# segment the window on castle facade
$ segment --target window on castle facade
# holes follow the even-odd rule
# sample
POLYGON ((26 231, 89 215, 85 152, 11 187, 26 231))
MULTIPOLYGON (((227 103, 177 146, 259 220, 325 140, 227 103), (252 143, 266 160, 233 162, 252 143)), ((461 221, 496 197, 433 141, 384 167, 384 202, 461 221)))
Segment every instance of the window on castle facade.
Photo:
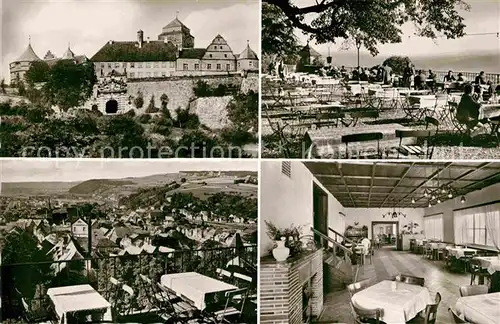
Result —
POLYGON ((146 68, 151 68, 151 63, 149 62, 146 63, 146 68))
POLYGON ((209 54, 209 57, 212 58, 212 54, 209 54))
POLYGON ((207 70, 211 70, 211 64, 207 64, 207 70))
POLYGON ((137 75, 140 79, 143 75, 143 73, 142 72, 138 72, 137 75))
POLYGON ((130 78, 134 78, 135 77, 135 73, 134 72, 130 72, 132 73, 129 73, 130 78))
POLYGON ((221 70, 221 64, 217 64, 216 67, 217 70, 221 70))
POLYGON ((230 70, 231 66, 230 64, 226 64, 226 70, 230 70))
POLYGON ((252 61, 249 61, 249 66, 252 66, 252 61))
POLYGON ((158 72, 154 72, 154 77, 158 77, 159 73, 158 75, 158 72))
POLYGON ((161 73, 162 77, 166 77, 166 72, 163 72, 161 73))
POLYGON ((176 62, 175 61, 171 61, 170 64, 170 68, 175 68, 176 66, 176 62))
POLYGON ((186 63, 184 63, 183 66, 183 70, 188 70, 189 68, 188 64, 186 63))
POLYGON ((162 62, 162 68, 166 68, 167 66, 166 62, 162 62))
POLYGON ((143 64, 142 63, 138 63, 138 68, 142 68, 143 66, 143 64))
POLYGON ((151 72, 147 72, 146 75, 147 77, 151 77, 151 72))
POLYGON ((195 70, 200 70, 200 65, 199 64, 195 64, 194 67, 195 70))
POLYGON ((131 68, 135 68, 135 62, 131 62, 130 65, 131 68))
POLYGON ((154 68, 158 68, 159 67, 159 63, 157 62, 154 63, 154 68))
POLYGON ((120 68, 120 63, 119 62, 115 62, 115 68, 120 68))
POLYGON ((227 58, 227 54, 224 54, 224 57, 227 58))
POLYGON ((112 68, 112 64, 110 63, 108 63, 108 69, 111 69, 112 68))

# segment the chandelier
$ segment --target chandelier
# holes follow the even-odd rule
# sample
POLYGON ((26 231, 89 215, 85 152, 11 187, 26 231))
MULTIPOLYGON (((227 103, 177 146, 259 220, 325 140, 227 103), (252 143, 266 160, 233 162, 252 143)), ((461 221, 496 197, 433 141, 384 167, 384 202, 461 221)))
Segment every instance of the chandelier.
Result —
POLYGON ((389 218, 393 219, 397 218, 402 217, 406 218, 406 214, 402 213, 401 211, 397 212, 396 212, 394 208, 392 211, 388 211, 387 213, 382 214, 382 217, 385 218, 389 218))

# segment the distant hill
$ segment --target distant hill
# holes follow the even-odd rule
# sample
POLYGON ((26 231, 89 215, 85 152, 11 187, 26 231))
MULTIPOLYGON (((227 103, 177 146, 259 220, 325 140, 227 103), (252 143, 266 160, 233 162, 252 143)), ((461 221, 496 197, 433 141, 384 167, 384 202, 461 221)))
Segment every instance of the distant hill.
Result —
POLYGON ((91 180, 85 181, 69 189, 69 193, 73 194, 82 195, 90 195, 97 192, 102 192, 112 188, 122 186, 135 184, 134 182, 125 180, 120 180, 98 179, 91 180))
POLYGON ((0 195, 5 196, 29 196, 52 195, 65 194, 73 187, 81 182, 1 182, 1 188, 0 195))
MULTIPOLYGON (((500 73, 500 61, 498 53, 483 53, 469 54, 465 53, 460 55, 452 54, 420 56, 409 56, 412 61, 418 69, 432 69, 438 71, 447 71, 449 70, 467 72, 478 72, 483 70, 490 73, 500 73)), ((357 55, 349 52, 337 52, 332 54, 333 65, 340 66, 344 65, 353 67, 357 65, 357 55)), ((374 57, 366 53, 360 53, 360 65, 366 67, 370 67, 384 63, 382 62, 390 56, 384 55, 374 57)), ((326 57, 328 54, 322 54, 326 57)))
MULTIPOLYGON (((2 183, 0 195, 9 196, 28 196, 51 195, 87 195, 100 194, 105 196, 114 194, 127 195, 134 193, 140 188, 163 186, 172 182, 179 182, 183 178, 188 178, 202 179, 209 176, 210 171, 202 172, 183 172, 167 174, 160 174, 143 177, 131 177, 120 179, 92 179, 81 182, 18 182, 2 183)), ((250 175, 257 176, 257 172, 236 171, 234 172, 221 172, 222 175, 240 177, 250 175)))

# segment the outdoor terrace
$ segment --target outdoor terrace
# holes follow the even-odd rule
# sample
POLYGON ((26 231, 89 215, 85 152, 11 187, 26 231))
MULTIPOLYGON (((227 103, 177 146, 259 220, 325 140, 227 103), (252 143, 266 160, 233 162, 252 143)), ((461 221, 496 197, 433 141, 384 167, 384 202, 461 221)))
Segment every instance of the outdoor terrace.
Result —
POLYGON ((77 321, 72 316, 83 318, 84 322, 145 323, 157 323, 161 322, 212 323, 221 319, 221 313, 216 312, 226 309, 226 321, 233 323, 255 323, 256 313, 256 295, 257 251, 256 245, 244 247, 178 251, 167 253, 144 254, 50 262, 40 262, 16 264, 2 264, 2 323, 55 323, 62 318, 69 323, 77 321), (92 300, 102 300, 101 305, 90 305, 86 308, 82 306, 92 300), (234 320, 229 315, 228 309, 233 310, 234 320), (109 309, 113 319, 106 317, 109 309), (76 307, 74 311, 65 311, 71 307, 76 307), (80 295, 83 300, 76 299, 80 295))
MULTIPOLYGON (((435 82, 427 80, 425 89, 418 89, 399 87, 397 81, 390 85, 385 85, 380 82, 357 81, 331 77, 325 77, 308 73, 289 73, 284 80, 268 75, 263 76, 262 112, 263 153, 265 157, 328 158, 354 158, 359 157, 394 158, 446 158, 469 159, 479 156, 483 158, 499 158, 500 154, 497 148, 500 143, 497 120, 500 115, 499 93, 491 93, 488 84, 481 87, 479 120, 482 123, 478 127, 463 123, 456 118, 456 111, 462 95, 465 83, 444 83, 439 75, 435 82)), ((499 74, 487 74, 487 80, 494 82, 498 80, 499 74)))

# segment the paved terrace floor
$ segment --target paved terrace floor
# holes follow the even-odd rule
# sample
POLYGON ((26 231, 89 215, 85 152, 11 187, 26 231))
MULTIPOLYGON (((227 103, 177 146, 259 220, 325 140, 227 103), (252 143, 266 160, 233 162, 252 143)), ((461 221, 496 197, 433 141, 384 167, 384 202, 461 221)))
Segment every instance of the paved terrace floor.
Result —
MULTIPOLYGON (((394 247, 387 246, 375 250, 372 265, 368 258, 366 264, 359 269, 358 274, 357 281, 375 277, 374 283, 389 279, 398 274, 402 273, 425 278, 425 285, 429 290, 433 301, 436 293, 440 292, 442 300, 439 306, 436 324, 449 324, 451 320, 448 313, 448 309, 450 305, 454 307, 457 300, 460 296, 459 291, 459 286, 470 284, 470 274, 460 274, 452 273, 445 269, 443 261, 432 261, 407 251, 396 251, 394 247)), ((320 319, 321 323, 338 323, 355 324, 349 303, 349 294, 347 290, 331 293, 326 296, 323 313, 320 319)))

